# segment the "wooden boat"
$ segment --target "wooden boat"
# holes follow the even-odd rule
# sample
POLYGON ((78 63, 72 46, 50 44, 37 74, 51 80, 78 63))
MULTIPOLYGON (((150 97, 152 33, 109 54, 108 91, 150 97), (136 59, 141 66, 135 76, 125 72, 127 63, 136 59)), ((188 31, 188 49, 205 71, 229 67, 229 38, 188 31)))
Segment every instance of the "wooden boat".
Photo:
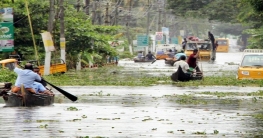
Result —
POLYGON ((165 58, 165 64, 167 64, 173 66, 176 61, 176 59, 174 58, 165 58))
POLYGON ((184 81, 197 80, 201 80, 203 77, 203 73, 201 72, 196 72, 195 75, 189 75, 189 76, 184 73, 180 65, 178 69, 175 73, 174 72, 171 76, 171 79, 174 81, 184 81))
POLYGON ((17 93, 9 92, 11 88, 11 85, 8 89, 8 87, 1 88, 0 91, 0 96, 3 96, 3 98, 7 107, 25 107, 42 106, 48 106, 53 104, 54 102, 54 96, 52 96, 44 94, 33 94, 29 92, 25 89, 22 87, 20 92, 17 93))
POLYGON ((139 58, 135 57, 133 60, 135 61, 133 62, 153 62, 157 59, 149 60, 146 58, 139 58))

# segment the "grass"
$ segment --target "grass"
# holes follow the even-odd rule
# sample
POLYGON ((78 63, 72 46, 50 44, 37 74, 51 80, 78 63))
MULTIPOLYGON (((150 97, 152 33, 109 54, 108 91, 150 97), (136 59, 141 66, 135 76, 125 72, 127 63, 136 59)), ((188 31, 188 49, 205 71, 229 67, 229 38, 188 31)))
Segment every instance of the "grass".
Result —
MULTIPOLYGON (((60 86, 106 86, 104 85, 113 86, 143 86, 160 85, 158 84, 167 85, 172 85, 180 87, 191 86, 235 86, 244 87, 248 86, 261 87, 263 86, 263 80, 237 80, 234 75, 226 75, 229 73, 223 73, 225 75, 219 76, 208 76, 201 80, 192 81, 186 82, 175 82, 171 81, 170 77, 163 74, 160 70, 158 75, 148 75, 149 71, 136 71, 132 70, 128 71, 122 70, 122 67, 111 67, 104 67, 96 69, 87 69, 79 71, 70 71, 64 74, 60 74, 45 76, 45 79, 54 84, 60 86)), ((158 74, 156 71, 154 73, 158 74)))

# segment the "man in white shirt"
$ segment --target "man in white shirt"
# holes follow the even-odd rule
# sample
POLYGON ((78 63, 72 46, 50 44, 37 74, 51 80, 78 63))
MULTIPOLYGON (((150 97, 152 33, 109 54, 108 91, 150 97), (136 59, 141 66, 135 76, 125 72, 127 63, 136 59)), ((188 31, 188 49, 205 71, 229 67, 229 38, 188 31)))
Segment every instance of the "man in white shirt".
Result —
POLYGON ((184 60, 186 60, 186 56, 182 55, 181 54, 180 61, 178 61, 174 63, 174 66, 177 72, 178 69, 180 65, 182 69, 182 70, 184 73, 191 72, 193 71, 190 71, 188 63, 184 60))

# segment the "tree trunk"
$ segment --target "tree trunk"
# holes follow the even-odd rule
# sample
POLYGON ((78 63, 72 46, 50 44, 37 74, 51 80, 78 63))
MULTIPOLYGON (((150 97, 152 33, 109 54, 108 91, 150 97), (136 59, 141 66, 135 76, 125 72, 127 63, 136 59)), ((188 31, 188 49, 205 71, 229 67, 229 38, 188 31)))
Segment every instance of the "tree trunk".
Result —
POLYGON ((55 0, 50 0, 50 9, 49 14, 48 29, 48 33, 49 31, 52 35, 53 25, 54 20, 55 16, 55 11, 54 13, 55 10, 54 4, 55 6, 55 0))

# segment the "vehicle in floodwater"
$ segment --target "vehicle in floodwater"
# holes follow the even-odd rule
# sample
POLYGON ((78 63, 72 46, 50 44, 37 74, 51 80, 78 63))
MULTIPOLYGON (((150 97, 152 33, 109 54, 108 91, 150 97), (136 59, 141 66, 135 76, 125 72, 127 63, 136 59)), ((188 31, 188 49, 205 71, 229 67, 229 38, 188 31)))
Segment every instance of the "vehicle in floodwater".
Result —
POLYGON ((211 43, 212 42, 204 40, 201 40, 197 41, 188 41, 186 45, 185 52, 185 53, 187 56, 188 57, 192 54, 194 49, 198 49, 199 53, 199 60, 204 61, 209 61, 211 57, 211 52, 212 48, 211 43))
POLYGON ((236 78, 240 80, 243 79, 263 79, 263 49, 245 49, 243 55, 241 63, 238 68, 237 74, 236 78))

